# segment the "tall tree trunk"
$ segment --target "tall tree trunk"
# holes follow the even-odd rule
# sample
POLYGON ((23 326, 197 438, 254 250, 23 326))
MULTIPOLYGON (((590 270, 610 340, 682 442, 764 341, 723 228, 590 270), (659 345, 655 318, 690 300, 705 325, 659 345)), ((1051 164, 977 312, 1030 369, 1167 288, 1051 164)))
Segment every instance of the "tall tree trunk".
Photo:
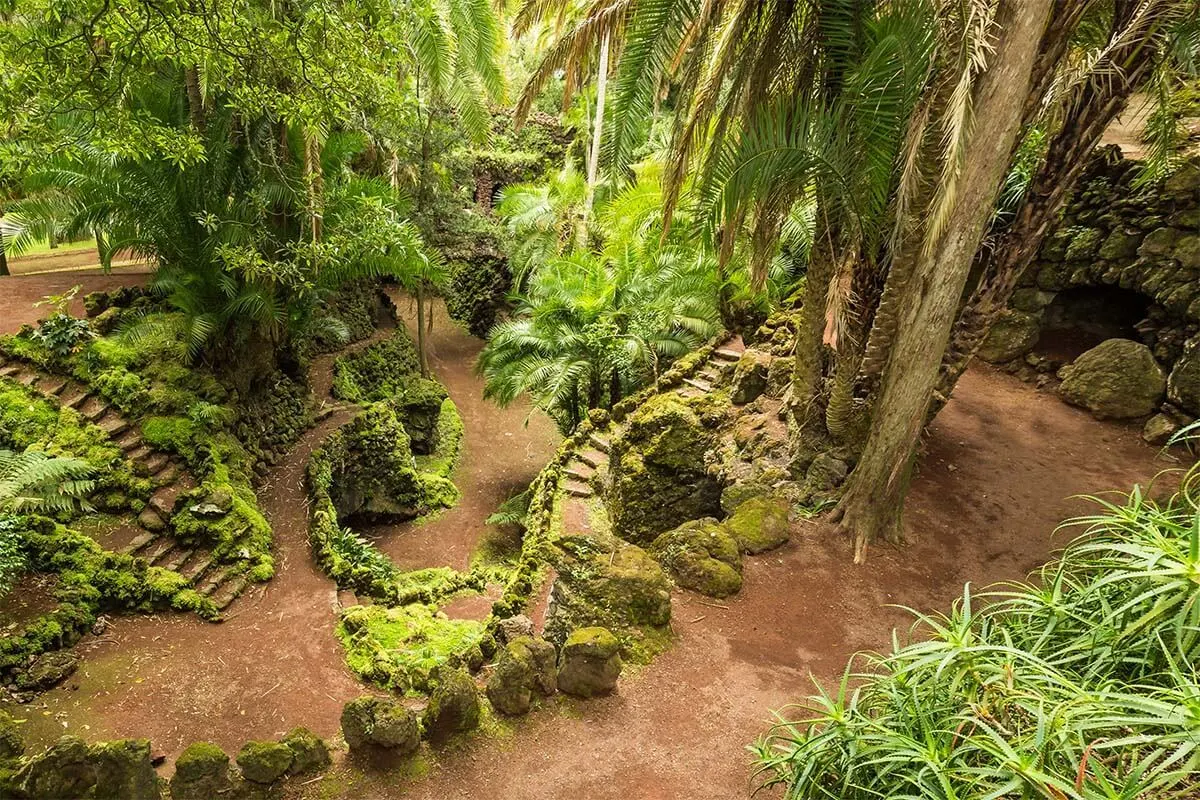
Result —
POLYGON ((320 242, 323 237, 323 208, 324 182, 320 159, 321 146, 317 134, 310 129, 304 132, 304 173, 308 196, 309 215, 311 239, 314 244, 320 242))
MULTIPOLYGON (((1111 121, 1123 112, 1131 95, 1145 85, 1152 73, 1157 50, 1150 35, 1177 2, 1165 0, 1153 11, 1134 15, 1136 10, 1128 3, 1118 4, 1109 42, 1123 41, 1077 91, 1067 110, 1063 123, 1050 142, 1045 160, 1031 182, 1025 200, 996 247, 982 249, 976 259, 983 264, 983 278, 973 292, 955 326, 949 349, 944 357, 933 409, 934 415, 943 406, 992 327, 1006 308, 1025 270, 1029 267, 1111 121)), ((1068 39, 1071 31, 1054 25, 1052 31, 1068 39)), ((1043 49, 1059 49, 1057 45, 1043 41, 1043 49)))
MULTIPOLYGON (((2 230, 0 230, 0 277, 10 276, 6 251, 5 238, 2 230)), ((3 212, 0 212, 0 220, 3 220, 3 212)))
MULTIPOLYGON (((788 400, 795 433, 802 438, 824 439, 824 419, 819 400, 824 374, 824 362, 822 336, 824 328, 829 285, 834 273, 834 249, 837 236, 821 214, 813 242, 794 350, 794 361, 788 400)), ((817 442, 800 443, 799 451, 810 451, 817 442)))
POLYGON ((994 28, 998 36, 997 46, 972 94, 973 117, 957 178, 957 191, 941 234, 925 243, 909 285, 867 443, 833 517, 856 534, 855 561, 862 562, 868 543, 880 536, 892 542, 901 539, 900 520, 921 433, 963 291, 1013 153, 1040 43, 1053 0, 1001 0, 994 28))
POLYGON ((426 336, 423 280, 417 283, 416 292, 417 320, 417 345, 419 361, 419 366, 422 377, 429 377, 426 350, 426 336))
POLYGON ((93 229, 93 234, 96 242, 98 255, 100 259, 102 270, 106 273, 111 272, 112 253, 108 251, 107 244, 105 240, 103 231, 98 226, 93 229))
POLYGON ((577 233, 577 244, 582 250, 587 244, 587 227, 594 202, 595 189, 599 175, 599 164, 605 111, 611 34, 607 30, 601 40, 597 81, 597 99, 587 168, 586 191, 580 224, 577 233))

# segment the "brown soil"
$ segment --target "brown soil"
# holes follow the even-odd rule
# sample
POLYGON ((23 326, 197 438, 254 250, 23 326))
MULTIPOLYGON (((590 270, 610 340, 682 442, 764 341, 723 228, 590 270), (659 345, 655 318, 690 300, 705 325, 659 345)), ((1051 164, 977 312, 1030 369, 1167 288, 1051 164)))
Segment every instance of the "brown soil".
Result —
POLYGON ((106 275, 98 269, 90 270, 64 271, 25 275, 16 274, 0 278, 0 333, 13 333, 25 324, 33 324, 48 314, 48 308, 33 306, 47 295, 65 293, 78 284, 82 288, 71 307, 71 313, 79 316, 83 314, 82 296, 94 291, 106 291, 129 285, 143 285, 148 279, 150 273, 143 267, 131 266, 127 267, 114 267, 112 273, 106 275))
POLYGON ((58 575, 38 573, 26 573, 19 578, 9 591, 0 598, 0 635, 6 636, 18 632, 30 621, 54 610, 59 604, 53 595, 58 583, 58 575))
MULTIPOLYGON (((650 666, 625 675, 618 695, 590 702, 558 701, 563 713, 536 712, 503 738, 477 737, 433 758, 423 779, 410 777, 418 768, 368 773, 344 764, 311 785, 289 789, 311 797, 410 798, 722 798, 745 796, 751 784, 747 745, 766 730, 773 712, 812 692, 811 679, 834 680, 853 651, 886 646, 890 630, 910 619, 890 603, 940 610, 958 595, 967 580, 980 585, 1024 576, 1063 542, 1050 536, 1059 521, 1088 507, 1070 495, 1128 487, 1164 467, 1131 427, 1102 423, 1004 374, 974 368, 935 423, 906 514, 907 548, 875 547, 864 567, 851 564, 851 543, 811 524, 797 524, 793 543, 779 551, 748 560, 742 594, 718 605, 681 592, 674 605, 675 646, 650 666)), ((234 752, 246 739, 276 736, 295 725, 306 725, 325 737, 336 735, 341 704, 364 690, 345 670, 333 632, 332 585, 309 560, 301 475, 307 453, 340 420, 334 417, 310 432, 269 478, 261 496, 276 531, 278 575, 237 602, 232 620, 215 626, 181 615, 119 619, 104 638, 85 645, 88 658, 71 685, 46 694, 43 707, 19 707, 27 731, 42 742, 66 729, 91 739, 145 735, 172 757, 190 740, 209 739, 234 752)), ((478 344, 439 317, 433 330, 434 368, 449 388, 466 422, 467 452, 456 479, 465 492, 463 504, 435 521, 388 531, 381 543, 405 565, 465 564, 488 513, 533 475, 553 448, 553 435, 543 423, 521 426, 526 410, 500 412, 482 400, 471 366, 478 344)))

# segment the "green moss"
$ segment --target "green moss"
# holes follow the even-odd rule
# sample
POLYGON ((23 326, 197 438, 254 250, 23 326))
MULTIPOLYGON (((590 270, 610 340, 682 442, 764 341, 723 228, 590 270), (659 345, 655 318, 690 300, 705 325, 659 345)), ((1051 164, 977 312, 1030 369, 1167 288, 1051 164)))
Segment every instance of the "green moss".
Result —
POLYGON ((439 614, 434 606, 414 604, 395 608, 376 606, 358 606, 344 610, 337 626, 337 634, 345 649, 347 663, 352 671, 362 679, 389 689, 403 692, 429 689, 432 670, 462 656, 478 646, 483 636, 483 625, 476 620, 451 620, 439 614))
POLYGON ((384 341, 373 344, 359 351, 340 357, 335 361, 332 390, 335 398, 356 402, 378 401, 397 396, 418 371, 418 356, 414 345, 403 328, 397 328, 393 335, 384 341))
POLYGON ((159 416, 151 416, 142 421, 141 428, 143 438, 146 443, 157 449, 180 454, 190 461, 194 457, 195 445, 194 440, 197 432, 196 425, 187 417, 175 416, 171 417, 159 416))
POLYGON ((746 500, 739 505, 723 526, 737 543, 742 553, 757 554, 779 547, 788 541, 790 503, 785 496, 757 496, 746 500))
POLYGON ((737 593, 742 585, 740 550, 738 544, 720 523, 710 519, 689 522, 659 536, 651 546, 650 551, 672 574, 679 585, 712 597, 722 598, 737 593))
POLYGON ((254 783, 269 784, 282 777, 291 767, 293 759, 292 750, 285 744, 273 741, 250 741, 245 743, 236 756, 236 761, 246 779, 254 783))

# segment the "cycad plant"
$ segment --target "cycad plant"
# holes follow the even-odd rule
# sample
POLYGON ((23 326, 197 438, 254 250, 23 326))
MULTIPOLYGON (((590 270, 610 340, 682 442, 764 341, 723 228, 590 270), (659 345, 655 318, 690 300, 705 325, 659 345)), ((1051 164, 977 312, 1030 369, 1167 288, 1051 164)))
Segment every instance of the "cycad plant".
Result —
POLYGON ((1011 585, 976 598, 968 588, 949 615, 918 615, 912 644, 893 643, 892 653, 852 662, 837 690, 810 698, 807 716, 778 725, 754 748, 765 783, 785 785, 787 798, 1051 798, 1055 800, 1134 800, 1138 798, 1193 798, 1200 793, 1200 472, 1193 468, 1179 493, 1165 503, 1152 502, 1137 488, 1121 502, 1097 499, 1098 513, 1070 522, 1087 530, 1028 584, 1011 585))

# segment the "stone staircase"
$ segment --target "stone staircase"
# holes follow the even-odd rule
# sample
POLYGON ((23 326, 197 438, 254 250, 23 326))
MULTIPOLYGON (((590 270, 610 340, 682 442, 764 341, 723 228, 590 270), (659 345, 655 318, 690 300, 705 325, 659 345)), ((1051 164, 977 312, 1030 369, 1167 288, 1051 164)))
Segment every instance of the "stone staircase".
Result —
MULTIPOLYGON (((590 433, 587 446, 576 450, 573 459, 564 470, 562 488, 571 500, 582 500, 593 496, 592 479, 600 467, 607 464, 611 448, 611 440, 617 429, 611 425, 607 430, 590 433)), ((725 348, 714 350, 712 355, 691 378, 685 378, 679 388, 675 389, 681 396, 690 398, 705 395, 717 389, 726 382, 732 373, 733 367, 742 356, 740 337, 737 344, 727 343, 725 348)))
POLYGON ((201 595, 212 598, 219 611, 226 609, 247 586, 248 580, 237 571, 237 565, 218 564, 204 548, 191 548, 170 536, 167 531, 180 496, 196 486, 195 482, 171 456, 146 444, 141 435, 118 411, 83 385, 69 378, 41 372, 30 365, 0 354, 0 378, 7 378, 29 388, 58 405, 76 410, 86 419, 101 429, 122 450, 124 457, 133 463, 137 473, 149 477, 154 487, 146 506, 136 519, 143 531, 119 551, 144 558, 149 565, 167 568, 181 573, 201 595))

